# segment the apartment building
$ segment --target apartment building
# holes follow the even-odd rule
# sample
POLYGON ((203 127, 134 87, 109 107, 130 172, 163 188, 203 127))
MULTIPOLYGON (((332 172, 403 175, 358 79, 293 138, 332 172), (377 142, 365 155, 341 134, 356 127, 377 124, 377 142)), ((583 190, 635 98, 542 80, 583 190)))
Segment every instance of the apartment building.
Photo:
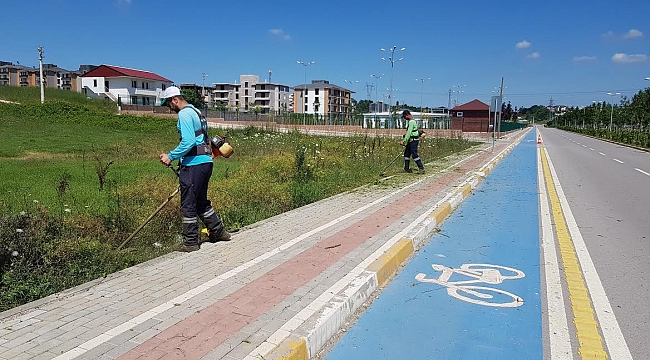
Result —
POLYGON ((290 87, 279 83, 260 82, 258 75, 240 75, 240 83, 215 83, 210 87, 211 95, 208 102, 211 106, 216 107, 220 105, 227 105, 229 109, 247 112, 252 111, 257 107, 261 108, 261 113, 279 113, 292 110, 290 87))
POLYGON ((294 105, 292 110, 296 113, 318 114, 330 118, 346 118, 350 115, 351 95, 354 91, 332 84, 325 80, 312 80, 311 84, 302 84, 294 87, 293 99, 294 105))
MULTIPOLYGON (((40 82, 40 69, 37 67, 29 67, 9 62, 0 61, 0 85, 17 86, 39 86, 40 82)), ((72 71, 61 68, 54 64, 43 64, 43 72, 44 86, 48 88, 55 88, 76 91, 80 91, 81 87, 78 79, 80 75, 80 71, 72 71)))
POLYGON ((214 83, 212 93, 212 99, 211 103, 213 107, 217 107, 221 105, 226 105, 228 109, 235 109, 239 108, 240 104, 240 84, 222 83, 214 83))
POLYGON ((290 87, 281 84, 264 82, 266 83, 257 83, 254 87, 255 92, 254 99, 254 106, 261 106, 264 113, 284 113, 290 111, 290 87))

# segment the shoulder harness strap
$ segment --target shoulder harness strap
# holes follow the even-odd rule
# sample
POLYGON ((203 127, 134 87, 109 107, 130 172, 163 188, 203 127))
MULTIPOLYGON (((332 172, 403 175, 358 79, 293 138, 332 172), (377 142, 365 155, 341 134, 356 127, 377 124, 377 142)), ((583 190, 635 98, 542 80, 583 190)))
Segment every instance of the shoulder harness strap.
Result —
POLYGON ((207 129, 207 121, 205 117, 197 109, 193 107, 188 105, 182 109, 190 108, 196 112, 199 118, 201 127, 197 130, 195 130, 195 136, 203 134, 203 144, 193 146, 185 156, 192 156, 209 154, 213 153, 210 144, 210 140, 207 129))

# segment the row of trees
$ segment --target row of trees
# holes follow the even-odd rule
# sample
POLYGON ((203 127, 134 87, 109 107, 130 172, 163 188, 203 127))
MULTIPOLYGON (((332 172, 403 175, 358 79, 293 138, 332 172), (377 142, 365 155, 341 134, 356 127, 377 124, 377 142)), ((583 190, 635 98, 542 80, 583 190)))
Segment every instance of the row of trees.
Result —
POLYGON ((623 96, 619 104, 596 103, 583 108, 571 108, 565 113, 555 119, 551 125, 567 130, 577 132, 618 142, 650 149, 650 88, 646 88, 633 96, 631 100, 623 96))
POLYGON ((551 125, 568 127, 580 129, 606 129, 610 130, 625 129, 647 131, 650 124, 650 88, 646 88, 645 90, 641 90, 630 99, 624 96, 621 99, 619 104, 597 103, 582 108, 576 107, 572 107, 565 113, 557 117, 551 125), (613 129, 609 129, 611 123, 613 129))

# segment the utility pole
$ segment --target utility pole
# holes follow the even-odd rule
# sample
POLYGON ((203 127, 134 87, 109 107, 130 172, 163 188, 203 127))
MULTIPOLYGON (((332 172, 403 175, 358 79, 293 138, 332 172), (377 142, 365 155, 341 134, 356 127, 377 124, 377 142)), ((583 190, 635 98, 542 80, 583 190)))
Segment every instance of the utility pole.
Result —
POLYGON ((44 101, 44 88, 43 67, 43 47, 39 46, 37 49, 39 53, 39 59, 40 79, 40 92, 41 102, 43 105, 44 101))
POLYGON ((554 101, 552 97, 552 95, 549 101, 549 124, 552 120, 552 116, 554 105, 554 101))
MULTIPOLYGON (((501 107, 498 109, 499 113, 499 120, 497 128, 497 134, 500 138, 500 131, 501 113, 501 107)), ((500 91, 500 99, 504 99, 503 98, 504 78, 502 76, 500 91)))
POLYGON ((208 103, 205 101, 205 84, 204 86, 205 81, 205 77, 209 76, 205 73, 202 73, 202 100, 204 103, 204 104, 208 103))

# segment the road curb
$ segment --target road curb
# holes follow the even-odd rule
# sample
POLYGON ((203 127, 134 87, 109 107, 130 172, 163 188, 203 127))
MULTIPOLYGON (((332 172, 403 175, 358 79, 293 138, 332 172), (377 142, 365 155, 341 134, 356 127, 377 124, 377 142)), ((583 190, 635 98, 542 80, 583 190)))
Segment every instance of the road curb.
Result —
POLYGON ((406 228, 404 234, 400 232, 374 253, 348 274, 285 324, 243 360, 275 359, 292 360, 307 360, 313 356, 343 327, 350 316, 371 297, 373 293, 390 280, 423 243, 431 237, 439 226, 471 193, 487 176, 506 155, 519 144, 528 131, 526 131, 511 144, 469 176, 445 196, 441 201, 406 228))

